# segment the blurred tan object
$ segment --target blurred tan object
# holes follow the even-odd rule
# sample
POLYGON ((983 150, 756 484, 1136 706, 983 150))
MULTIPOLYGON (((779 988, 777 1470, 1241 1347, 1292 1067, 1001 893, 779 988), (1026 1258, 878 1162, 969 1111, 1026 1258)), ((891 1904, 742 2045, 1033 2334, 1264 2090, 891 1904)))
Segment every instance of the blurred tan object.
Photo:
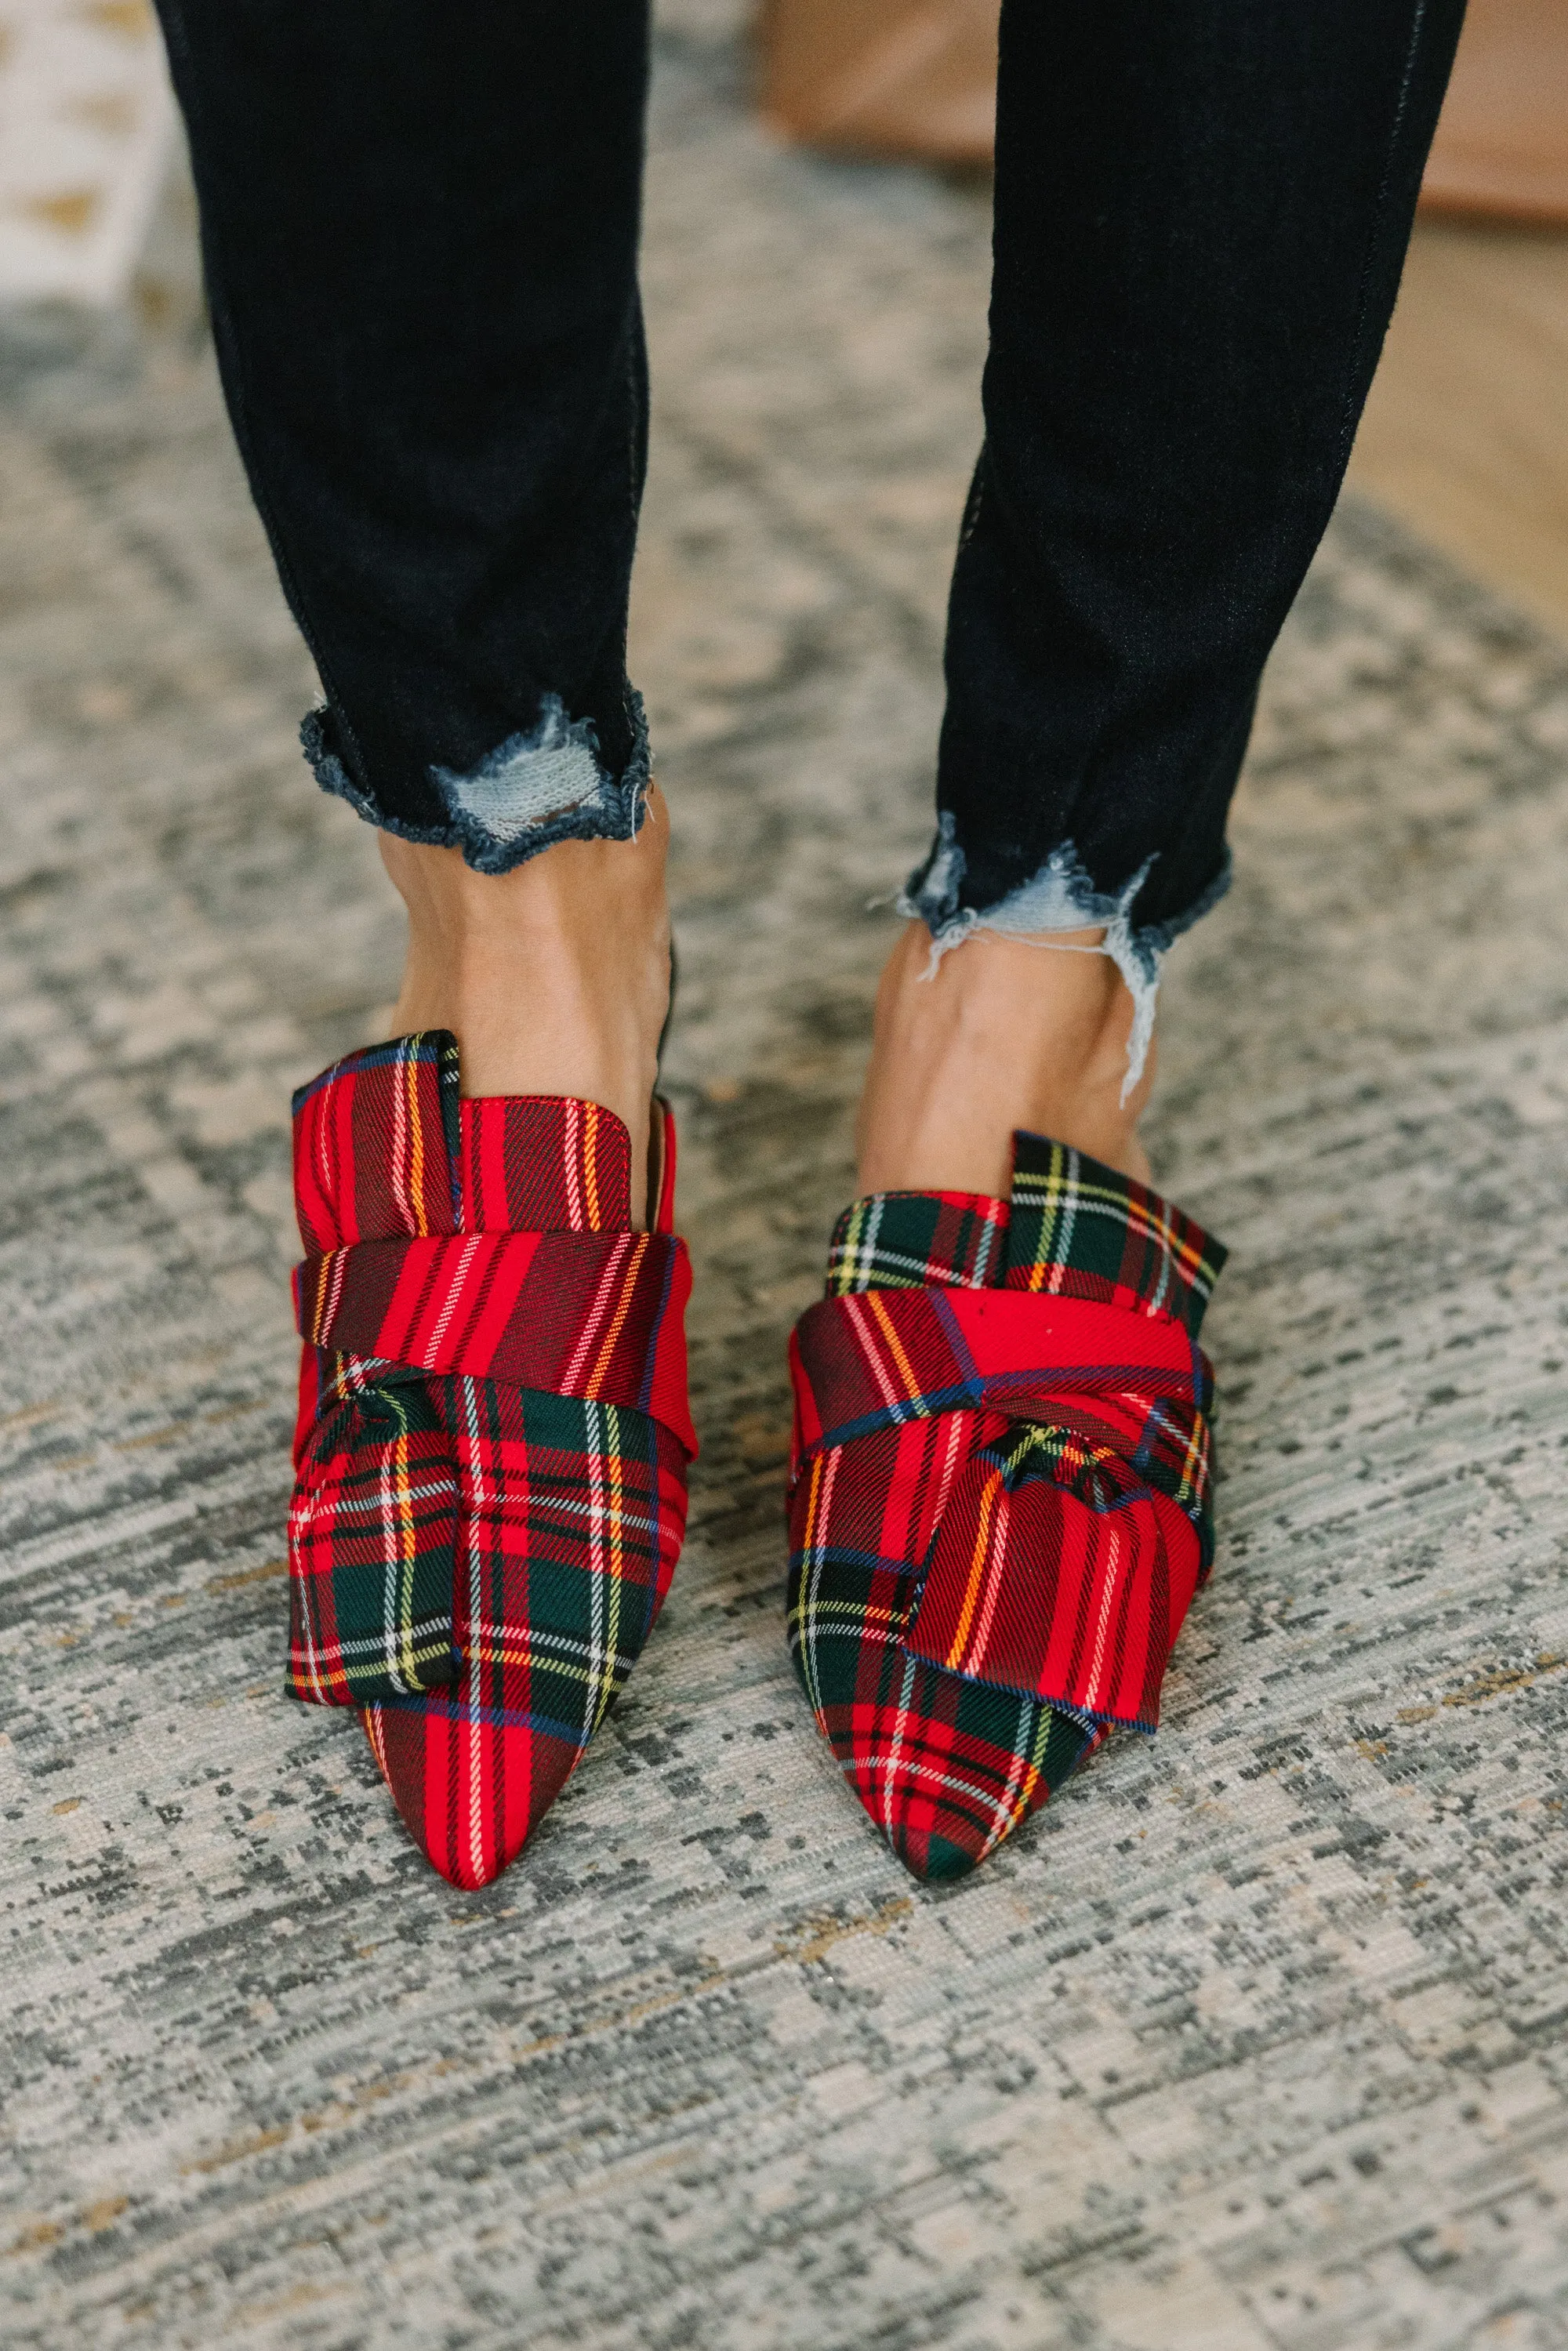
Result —
POLYGON ((1452 78, 1424 181, 1422 202, 1428 210, 1568 224, 1568 0, 1470 0, 1452 78))
MULTIPOLYGON (((764 112, 785 136, 808 144, 842 151, 984 163, 992 156, 998 0, 760 0, 764 112)), ((1455 69, 1423 186, 1423 205, 1429 210, 1568 224, 1568 0, 1470 0, 1455 69)))
POLYGON ((0 0, 0 305, 53 299, 107 308, 125 298, 162 183, 174 138, 174 113, 156 20, 147 0, 0 0))
POLYGON ((1396 515, 1418 535, 1568 640, 1568 436, 1563 430, 1563 386, 1568 378, 1568 235, 1543 235, 1535 224, 1426 217, 1416 225, 1395 313, 1351 462, 1350 485, 1396 515))
POLYGON ((786 136, 811 145, 869 154, 912 156, 953 162, 988 162, 993 149, 998 0, 763 0, 759 35, 764 63, 763 111, 786 136))

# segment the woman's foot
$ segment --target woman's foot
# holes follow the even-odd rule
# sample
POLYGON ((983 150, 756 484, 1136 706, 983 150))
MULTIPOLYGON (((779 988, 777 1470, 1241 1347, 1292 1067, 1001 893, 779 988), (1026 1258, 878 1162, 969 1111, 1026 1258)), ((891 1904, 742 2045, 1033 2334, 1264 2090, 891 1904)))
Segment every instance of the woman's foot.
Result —
POLYGON ((931 936, 923 922, 911 920, 889 958, 878 990, 873 1050, 857 1123, 858 1191, 931 1190, 1008 1196, 1015 1129, 1050 1136, 1146 1184, 1151 1170, 1135 1129, 1153 1086, 1154 1051, 1125 1102, 1122 1102, 1134 1000, 1113 962, 1093 949, 1104 934, 1092 928, 1032 942, 978 928, 941 959, 931 977, 931 936))
POLYGON ((1208 1478, 1212 1374, 1195 1343, 1225 1251, 1151 1191, 1136 1125, 1153 1081, 1146 1066, 1123 1102, 1135 1005, 1097 929, 1017 940, 977 929, 933 969, 928 931, 911 922, 883 972, 859 1131, 860 1193, 834 1230, 825 1296, 799 1321, 789 1353, 795 1404, 787 1618, 791 1652, 816 1720, 859 1802, 904 1864, 920 1879, 957 1879, 988 1856, 1119 1723, 1153 1729, 1169 1648, 1212 1552, 1208 1478))
POLYGON ((691 1430, 681 1322, 690 1274, 666 1193, 662 1229, 632 1241, 630 1143, 621 1120, 575 1098, 500 1096, 460 1101, 459 1050, 449 1033, 422 1031, 346 1056, 298 1091, 294 1113, 297 1202, 308 1254, 296 1288, 304 1353, 290 1531, 290 1689, 308 1703, 361 1706, 375 1757, 410 1831, 440 1873, 465 1888, 487 1883, 514 1859, 578 1763, 645 1642, 681 1549, 691 1430))
POLYGON ((403 981, 393 1016, 393 1034, 446 1029, 458 1039, 465 1094, 570 1096, 596 1102, 621 1118, 632 1137, 632 1224, 645 1227, 650 1113, 660 1036, 669 1002, 670 927, 664 874, 668 839, 667 810, 656 787, 648 795, 646 818, 635 841, 561 841, 502 876, 476 873, 455 850, 412 843, 382 831, 382 860, 407 908, 410 937, 403 981))

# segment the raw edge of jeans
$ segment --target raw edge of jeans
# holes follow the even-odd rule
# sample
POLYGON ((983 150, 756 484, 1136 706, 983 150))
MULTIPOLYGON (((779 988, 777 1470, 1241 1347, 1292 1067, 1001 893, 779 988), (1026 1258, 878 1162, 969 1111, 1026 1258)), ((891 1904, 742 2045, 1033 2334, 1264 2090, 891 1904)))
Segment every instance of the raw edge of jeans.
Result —
POLYGON ((1142 1077, 1152 1040, 1162 958, 1176 939, 1214 907, 1230 886, 1233 867, 1228 848, 1216 875, 1186 909, 1159 923, 1133 927, 1130 912, 1160 852, 1152 852, 1117 892, 1098 891, 1072 841, 1055 847, 1032 877, 988 908, 963 907, 958 896, 967 866, 964 851, 956 839, 954 811, 942 810, 936 841, 925 862, 915 869, 896 902, 900 914, 925 921, 933 939, 926 977, 933 976, 943 956, 981 927, 1052 946, 1049 932, 1101 926, 1105 934, 1099 945, 1078 951, 1103 954, 1115 964, 1133 998, 1134 1009, 1121 1097, 1124 1104, 1142 1077))
POLYGON ((489 875, 507 872, 563 840, 632 839, 641 829, 651 777, 649 737, 642 696, 630 689, 634 734, 632 750, 619 778, 603 766, 592 721, 567 721, 559 696, 548 695, 535 729, 508 737, 465 776, 433 765, 430 778, 449 813, 445 825, 420 825, 392 814, 355 783, 327 738, 331 712, 324 703, 308 713, 299 729, 301 747, 321 789, 342 799, 375 828, 418 844, 458 848, 471 869, 489 875), (617 804, 612 811, 580 801, 545 822, 531 824, 505 840, 483 825, 455 796, 535 748, 560 747, 549 736, 563 726, 571 740, 593 754, 598 778, 596 797, 609 793, 617 804))

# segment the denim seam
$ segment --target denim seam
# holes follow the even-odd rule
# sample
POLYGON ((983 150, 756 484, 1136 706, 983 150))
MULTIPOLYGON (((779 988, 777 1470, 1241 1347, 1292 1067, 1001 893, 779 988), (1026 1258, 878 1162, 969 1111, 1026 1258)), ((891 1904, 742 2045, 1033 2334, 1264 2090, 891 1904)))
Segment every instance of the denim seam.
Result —
MULTIPOLYGON (((1363 355, 1377 247, 1389 205, 1396 154, 1409 109, 1411 89, 1427 12, 1427 0, 1415 0, 1407 45, 1365 247, 1358 286, 1356 320, 1346 371, 1353 371, 1363 355)), ((1340 446, 1343 471, 1354 442, 1359 417, 1353 374, 1345 386, 1340 446)))

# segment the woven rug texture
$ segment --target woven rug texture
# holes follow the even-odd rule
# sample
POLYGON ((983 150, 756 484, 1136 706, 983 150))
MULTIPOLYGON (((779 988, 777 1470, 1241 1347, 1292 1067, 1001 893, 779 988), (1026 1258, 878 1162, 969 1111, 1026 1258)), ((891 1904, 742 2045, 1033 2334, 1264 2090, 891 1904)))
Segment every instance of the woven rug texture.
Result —
POLYGON ((312 685, 240 478, 193 300, 187 212, 164 229, 168 287, 138 332, 9 321, 0 332, 0 1917, 5 1934, 0 2337, 21 2351, 1563 2351, 1568 2345, 1568 656, 1365 510, 1342 511, 1278 652, 1235 820, 1236 889, 1170 959, 1152 1145, 1161 1183, 1233 1250, 1207 1330, 1220 1377, 1219 1562, 1178 1646, 1158 1739, 1119 1738, 969 1883, 921 1890, 880 1847, 813 1729, 782 1642, 785 1343, 852 1183, 851 1121, 893 891, 927 838, 946 578, 977 432, 989 221, 978 187, 783 152, 755 129, 728 0, 685 0, 661 25, 646 245, 657 416, 632 649, 673 810, 683 997, 669 1056, 694 1257, 694 1530, 666 1613, 624 1698, 522 1863, 481 1896, 455 1894, 415 1855, 353 1723, 282 1697, 290 1393, 288 1089, 381 1028, 402 946, 371 832, 312 786, 293 738, 312 685))

